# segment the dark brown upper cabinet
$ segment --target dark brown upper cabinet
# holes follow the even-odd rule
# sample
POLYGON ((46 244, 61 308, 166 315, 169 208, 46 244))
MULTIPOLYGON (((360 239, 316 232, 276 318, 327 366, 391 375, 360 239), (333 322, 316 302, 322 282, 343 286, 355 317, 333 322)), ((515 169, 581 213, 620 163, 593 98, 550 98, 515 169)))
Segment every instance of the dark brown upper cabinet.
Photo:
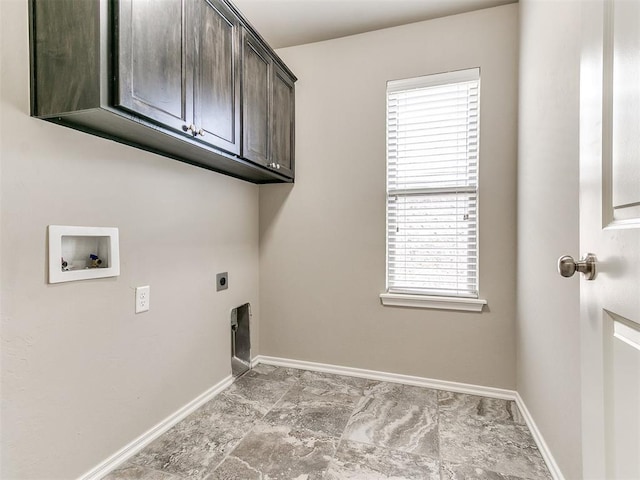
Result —
POLYGON ((272 79, 272 96, 271 157, 272 163, 276 163, 277 168, 279 172, 291 178, 294 176, 294 159, 295 119, 295 98, 294 81, 291 76, 280 67, 274 63, 272 79))
POLYGON ((245 31, 243 46, 243 113, 243 155, 247 159, 265 166, 270 163, 270 99, 272 62, 267 52, 255 38, 245 31))
POLYGON ((245 31, 243 37, 243 151, 245 158, 271 169, 290 178, 294 175, 294 96, 294 78, 274 61, 262 44, 249 32, 245 31))
POLYGON ((118 85, 116 92, 115 105, 158 122, 178 132, 182 132, 210 145, 236 155, 240 154, 240 82, 239 59, 240 21, 221 0, 164 0, 160 9, 156 3, 145 0, 119 0, 116 39, 118 56, 116 60, 118 85))
POLYGON ((187 6, 190 2, 183 0, 163 0, 161 9, 153 2, 137 0, 119 0, 117 4, 115 40, 117 54, 115 58, 116 82, 114 105, 157 122, 176 131, 183 131, 194 122, 193 95, 193 47, 192 31, 188 27, 190 20, 187 6))
POLYGON ((241 83, 240 58, 239 53, 241 28, 238 18, 220 0, 210 0, 199 3, 199 16, 202 22, 198 31, 195 94, 195 123, 200 140, 235 154, 240 154, 241 140, 241 83))
POLYGON ((30 0, 32 115, 56 123, 256 183, 293 182, 293 75, 229 0, 30 0), (249 34, 259 58, 245 55, 243 32, 249 34), (278 87, 277 72, 287 87, 278 87))

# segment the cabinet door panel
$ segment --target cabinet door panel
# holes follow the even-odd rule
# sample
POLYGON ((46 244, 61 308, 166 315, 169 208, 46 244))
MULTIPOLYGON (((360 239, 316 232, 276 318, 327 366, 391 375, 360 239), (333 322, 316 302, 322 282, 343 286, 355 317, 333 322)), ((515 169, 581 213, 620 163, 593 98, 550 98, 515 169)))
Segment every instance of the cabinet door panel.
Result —
POLYGON ((294 152, 294 84, 290 77, 279 68, 274 66, 273 85, 273 102, 272 106, 273 112, 271 161, 277 163, 280 167, 278 172, 293 178, 294 152))
POLYGON ((239 32, 239 21, 226 6, 218 0, 203 0, 200 9, 201 28, 199 30, 199 49, 196 64, 196 90, 195 95, 196 127, 203 130, 204 136, 198 136, 202 141, 236 154, 240 153, 240 74, 238 66, 239 32))
POLYGON ((116 37, 117 45, 117 86, 114 104, 180 131, 185 125, 191 123, 193 118, 192 101, 192 71, 187 54, 186 5, 184 0, 119 0, 116 37))
POLYGON ((248 35, 245 35, 243 50, 243 114, 243 156, 247 159, 260 164, 267 165, 269 161, 270 111, 269 90, 270 92, 271 61, 266 53, 260 45, 248 35))
POLYGON ((95 2, 72 0, 58 0, 54 2, 43 0, 32 0, 30 4, 32 19, 32 52, 34 57, 32 67, 32 92, 36 94, 32 99, 32 115, 42 116, 52 114, 95 108, 99 102, 100 60, 99 51, 100 27, 98 11, 99 5, 95 2))

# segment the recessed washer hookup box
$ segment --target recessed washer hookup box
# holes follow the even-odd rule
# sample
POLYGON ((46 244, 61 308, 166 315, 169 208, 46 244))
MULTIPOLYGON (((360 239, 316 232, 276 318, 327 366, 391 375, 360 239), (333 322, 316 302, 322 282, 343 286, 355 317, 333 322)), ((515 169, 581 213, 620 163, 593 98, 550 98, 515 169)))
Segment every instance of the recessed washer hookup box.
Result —
POLYGON ((119 257, 119 243, 118 228, 110 227, 94 227, 50 225, 48 229, 49 251, 49 283, 55 283, 118 276, 120 272, 119 257))

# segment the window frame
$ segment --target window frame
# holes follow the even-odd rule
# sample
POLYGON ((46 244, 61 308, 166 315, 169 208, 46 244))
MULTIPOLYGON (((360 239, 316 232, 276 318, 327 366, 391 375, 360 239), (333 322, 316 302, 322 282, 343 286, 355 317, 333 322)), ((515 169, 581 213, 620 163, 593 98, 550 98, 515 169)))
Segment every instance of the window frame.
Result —
POLYGON ((431 308, 480 312, 487 301, 479 298, 479 263, 480 258, 479 241, 479 211, 478 207, 479 193, 479 159, 480 115, 478 111, 477 129, 478 145, 476 165, 478 169, 475 187, 433 187, 421 188, 426 195, 471 193, 475 194, 476 219, 475 217, 476 241, 475 268, 476 267, 475 294, 465 294, 451 295, 435 293, 436 289, 424 292, 390 288, 389 228, 390 214, 390 196, 407 196, 413 193, 410 188, 402 189, 389 189, 389 142, 390 138, 389 105, 389 96, 394 92, 474 81, 478 81, 478 98, 480 94, 480 67, 467 69, 387 82, 386 95, 385 122, 386 144, 385 161, 385 185, 386 189, 385 200, 386 204, 385 209, 385 258, 385 292, 379 295, 383 305, 422 308, 431 308))

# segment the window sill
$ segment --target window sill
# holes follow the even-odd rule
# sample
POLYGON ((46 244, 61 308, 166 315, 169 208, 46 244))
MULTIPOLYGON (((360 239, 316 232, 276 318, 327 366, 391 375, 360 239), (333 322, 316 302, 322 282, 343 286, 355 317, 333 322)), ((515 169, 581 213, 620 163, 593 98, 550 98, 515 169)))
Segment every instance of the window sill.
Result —
POLYGON ((410 307, 417 308, 438 309, 464 311, 477 312, 481 312, 487 301, 482 299, 447 297, 386 293, 381 293, 380 297, 383 305, 388 306, 410 307))

